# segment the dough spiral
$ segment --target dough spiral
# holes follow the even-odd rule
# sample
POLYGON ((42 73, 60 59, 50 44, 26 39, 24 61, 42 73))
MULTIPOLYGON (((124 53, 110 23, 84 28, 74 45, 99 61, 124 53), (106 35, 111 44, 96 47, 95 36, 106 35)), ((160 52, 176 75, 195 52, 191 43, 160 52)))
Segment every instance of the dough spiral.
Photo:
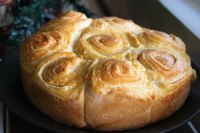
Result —
POLYGON ((191 82, 196 78, 195 72, 192 68, 190 59, 186 52, 185 43, 179 38, 174 35, 144 28, 134 23, 130 20, 127 20, 116 17, 107 17, 95 19, 87 18, 84 14, 73 11, 69 11, 60 15, 42 26, 39 31, 24 41, 20 50, 20 60, 22 81, 24 92, 29 99, 39 110, 53 119, 59 122, 78 127, 86 127, 104 131, 113 131, 139 128, 166 118, 179 109, 183 104, 189 94, 191 82))
POLYGON ((141 33, 137 36, 139 36, 139 40, 140 40, 142 44, 151 45, 153 44, 154 45, 157 47, 166 48, 169 50, 172 48, 176 49, 177 52, 177 50, 184 51, 186 50, 185 45, 181 39, 172 34, 169 35, 163 32, 159 31, 151 30, 146 30, 145 28, 144 32, 141 33), (165 46, 166 44, 167 46, 167 47, 165 46), (164 43, 165 45, 162 44, 164 43))
POLYGON ((24 51, 22 52, 21 53, 21 63, 23 67, 24 65, 24 69, 28 69, 28 73, 34 72, 33 71, 35 67, 39 62, 42 59, 46 57, 52 53, 56 52, 67 47, 67 42, 59 32, 51 31, 53 32, 48 32, 38 33, 29 38, 26 39, 23 46, 22 45, 21 51, 24 51))
POLYGON ((188 58, 185 54, 186 57, 185 58, 181 57, 176 54, 176 57, 173 55, 165 51, 152 49, 147 49, 149 50, 144 50, 139 57, 139 61, 147 68, 155 72, 154 75, 159 74, 157 80, 163 80, 162 82, 166 83, 166 85, 171 85, 176 83, 177 82, 178 82, 178 86, 181 86, 180 82, 184 79, 188 79, 187 80, 183 82, 189 83, 187 74, 191 75, 192 74, 192 70, 188 61, 187 62, 188 58))
POLYGON ((108 33, 97 31, 91 31, 86 33, 82 36, 81 37, 78 42, 75 46, 75 53, 79 55, 84 57, 85 59, 89 59, 102 58, 111 57, 124 52, 130 47, 130 45, 124 34, 116 33, 108 33))
POLYGON ((117 59, 108 59, 104 60, 100 60, 93 68, 89 77, 88 89, 86 90, 85 105, 86 112, 85 115, 88 125, 97 129, 106 130, 116 130, 118 126, 121 126, 121 129, 125 129, 129 128, 133 126, 138 127, 143 124, 148 123, 150 119, 150 109, 152 102, 155 97, 154 91, 150 88, 148 88, 148 80, 145 74, 145 69, 139 62, 135 61, 131 62, 129 61, 125 61, 117 59), (142 121, 135 123, 129 123, 130 121, 134 121, 134 119, 142 119, 142 121), (149 117, 142 118, 145 114, 149 117), (94 110, 94 107, 98 108, 98 110, 94 110), (119 124, 123 121, 124 125, 119 124), (140 115, 134 115, 139 112, 140 115), (105 109, 109 107, 109 110, 105 109), (100 117, 93 117, 98 116, 100 117))
POLYGON ((147 78, 144 72, 145 70, 142 65, 138 62, 137 61, 133 62, 113 59, 107 59, 105 60, 100 60, 94 67, 92 71, 91 80, 90 78, 91 84, 91 89, 93 89, 98 92, 105 94, 110 93, 108 92, 122 88, 132 89, 129 91, 132 92, 134 88, 138 89, 138 88, 142 89, 146 88, 147 84, 147 78))

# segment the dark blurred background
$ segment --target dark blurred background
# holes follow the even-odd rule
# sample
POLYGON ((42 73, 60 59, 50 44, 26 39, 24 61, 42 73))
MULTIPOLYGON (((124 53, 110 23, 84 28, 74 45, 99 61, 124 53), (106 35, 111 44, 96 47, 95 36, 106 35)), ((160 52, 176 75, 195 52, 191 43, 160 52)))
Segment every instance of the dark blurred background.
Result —
MULTIPOLYGON (((140 25, 151 29, 160 30, 168 33, 172 33, 182 38, 185 43, 187 47, 187 51, 192 58, 193 61, 199 61, 200 57, 196 56, 199 51, 200 40, 191 32, 175 17, 167 10, 165 9, 159 1, 155 0, 73 0, 59 0, 48 5, 44 3, 39 3, 42 1, 32 0, 22 1, 20 6, 17 4, 18 0, 15 1, 9 0, 6 1, 0 0, 0 16, 4 13, 11 14, 11 22, 7 21, 7 25, 0 25, 0 58, 2 59, 8 55, 11 51, 20 45, 20 41, 25 37, 30 35, 35 32, 36 29, 40 27, 41 24, 51 19, 59 13, 63 11, 73 9, 85 12, 89 16, 93 17, 110 16, 116 16, 127 19, 132 19, 136 23, 140 25), (33 14, 33 16, 38 16, 38 18, 31 18, 27 13, 33 14), (18 6, 23 7, 28 5, 28 9, 24 7, 21 11, 18 6), (30 4, 33 2, 35 3, 36 9, 30 4), (39 16, 34 12, 35 10, 41 13, 39 16), (33 24, 33 26, 27 26, 27 22, 33 24), (30 6, 32 9, 33 7, 33 11, 28 10, 30 6), (38 6, 43 4, 43 7, 38 6), (38 8, 40 10, 36 10, 38 8), (21 17, 24 15, 25 17, 21 17), (27 15, 30 17, 25 16, 27 15)), ((44 130, 23 120, 8 110, 9 118, 9 129, 11 133, 46 133, 51 131, 44 130)), ((170 132, 184 132, 191 133, 196 131, 192 130, 190 124, 186 124, 170 132)), ((197 131, 200 131, 200 116, 194 118, 191 122, 197 131)), ((5 21, 5 16, 0 18, 0 23, 4 23, 2 22, 5 21)), ((49 4, 48 0, 43 0, 48 2, 49 4)))

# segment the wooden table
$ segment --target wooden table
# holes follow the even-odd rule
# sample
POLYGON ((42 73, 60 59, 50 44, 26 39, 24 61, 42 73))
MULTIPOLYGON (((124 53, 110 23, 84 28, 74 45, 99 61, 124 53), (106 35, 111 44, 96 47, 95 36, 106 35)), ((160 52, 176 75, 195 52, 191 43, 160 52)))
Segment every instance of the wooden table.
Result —
MULTIPOLYGON (((100 0, 96 1, 92 0, 85 0, 83 3, 90 9, 99 16, 117 16, 128 19, 131 19, 136 23, 140 25, 151 29, 160 30, 168 33, 172 33, 182 38, 186 44, 188 53, 192 58, 193 61, 199 66, 200 66, 200 57, 196 56, 197 55, 196 53, 200 52, 200 40, 196 37, 174 17, 157 1, 143 0, 107 0, 100 0)), ((50 131, 45 130, 35 126, 23 120, 17 116, 10 112, 10 132, 13 133, 49 133, 50 131)), ((187 133, 198 131, 200 131, 200 115, 196 117, 195 117, 191 122, 180 127, 170 132, 174 133, 178 132, 187 133), (194 126, 194 130, 192 126, 194 126)))

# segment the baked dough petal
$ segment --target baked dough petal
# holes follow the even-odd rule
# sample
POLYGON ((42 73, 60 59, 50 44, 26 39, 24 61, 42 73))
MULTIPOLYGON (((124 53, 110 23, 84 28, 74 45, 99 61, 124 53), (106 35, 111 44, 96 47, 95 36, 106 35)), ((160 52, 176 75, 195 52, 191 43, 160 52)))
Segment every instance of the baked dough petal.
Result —
POLYGON ((93 68, 89 77, 88 83, 85 92, 85 119, 89 126, 96 129, 101 130, 119 130, 128 129, 134 126, 138 128, 143 126, 149 123, 151 114, 151 107, 154 100, 156 96, 154 90, 149 87, 149 82, 145 73, 145 68, 137 61, 129 62, 131 61, 125 61, 117 59, 105 59, 99 61, 93 68))

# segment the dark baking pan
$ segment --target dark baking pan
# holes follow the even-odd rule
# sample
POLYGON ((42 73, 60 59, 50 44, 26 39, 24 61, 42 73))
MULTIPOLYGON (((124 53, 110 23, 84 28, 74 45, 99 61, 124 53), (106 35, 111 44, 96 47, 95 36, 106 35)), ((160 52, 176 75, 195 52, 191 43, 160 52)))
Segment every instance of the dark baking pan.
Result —
MULTIPOLYGON (((78 129, 73 127, 58 123, 49 118, 38 111, 28 100, 25 96, 22 89, 20 76, 19 55, 19 48, 16 49, 16 50, 12 52, 9 56, 0 63, 0 98, 8 108, 22 118, 34 124, 46 129, 57 132, 63 132, 84 133, 91 132, 94 130, 84 129, 78 129)), ((197 74, 198 78, 197 79, 192 85, 190 94, 184 105, 182 106, 180 110, 179 110, 167 119, 164 120, 140 129, 136 130, 120 131, 124 133, 132 132, 141 133, 146 132, 150 133, 161 132, 166 132, 174 129, 182 125, 191 119, 200 112, 200 76, 200 70, 197 65, 196 66, 193 62, 193 68, 196 69, 197 74)))

